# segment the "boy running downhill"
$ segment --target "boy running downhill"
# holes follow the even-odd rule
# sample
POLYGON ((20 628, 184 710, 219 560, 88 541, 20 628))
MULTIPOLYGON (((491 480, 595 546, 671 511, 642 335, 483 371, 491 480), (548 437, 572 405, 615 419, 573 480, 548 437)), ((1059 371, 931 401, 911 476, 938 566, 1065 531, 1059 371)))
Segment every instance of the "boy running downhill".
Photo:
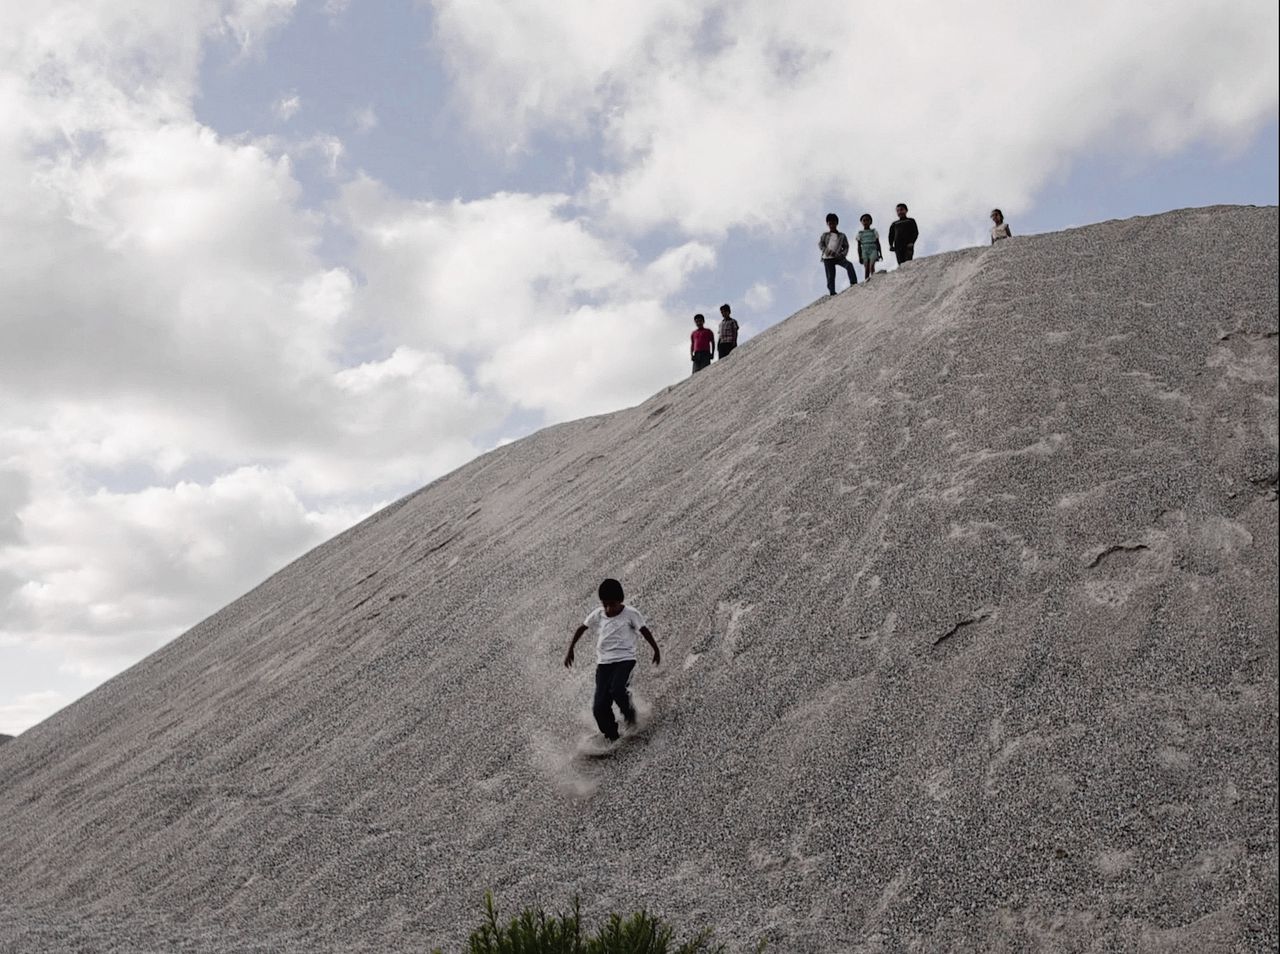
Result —
POLYGON ((640 613, 625 604, 622 585, 616 579, 606 579, 598 587, 598 596, 602 605, 590 613, 574 633, 564 659, 564 666, 572 667, 574 660, 574 648, 579 638, 589 629, 595 630, 597 660, 593 714, 601 732, 611 743, 619 739, 618 725, 613 713, 613 704, 617 704, 629 729, 636 726, 636 714, 627 686, 637 659, 637 635, 643 637, 653 649, 653 665, 659 665, 661 657, 659 648, 640 613))

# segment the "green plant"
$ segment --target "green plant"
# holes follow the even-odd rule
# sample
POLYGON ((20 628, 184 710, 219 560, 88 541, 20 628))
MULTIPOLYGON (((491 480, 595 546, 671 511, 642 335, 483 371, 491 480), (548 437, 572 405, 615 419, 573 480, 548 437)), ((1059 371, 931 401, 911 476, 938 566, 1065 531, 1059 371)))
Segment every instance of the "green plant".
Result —
POLYGON ((711 931, 705 930, 692 939, 676 948, 672 948, 672 929, 643 910, 624 920, 617 914, 611 915, 608 923, 600 928, 595 937, 589 941, 586 950, 587 954, 701 954, 705 952, 712 954, 723 951, 723 946, 711 947, 711 931))
POLYGON ((527 908, 505 926, 499 924, 492 893, 485 895, 485 922, 473 932, 468 942, 467 954, 584 954, 578 898, 574 899, 572 913, 549 917, 544 911, 527 908))
MULTIPOLYGON (((677 947, 673 945, 673 928, 643 910, 624 918, 614 913, 591 937, 584 937, 579 901, 575 896, 570 913, 549 915, 544 911, 527 908, 504 925, 499 921, 492 893, 485 893, 485 921, 471 933, 464 954, 722 954, 723 945, 712 946, 711 932, 705 930, 677 947)), ((438 948, 433 954, 443 954, 438 948)))

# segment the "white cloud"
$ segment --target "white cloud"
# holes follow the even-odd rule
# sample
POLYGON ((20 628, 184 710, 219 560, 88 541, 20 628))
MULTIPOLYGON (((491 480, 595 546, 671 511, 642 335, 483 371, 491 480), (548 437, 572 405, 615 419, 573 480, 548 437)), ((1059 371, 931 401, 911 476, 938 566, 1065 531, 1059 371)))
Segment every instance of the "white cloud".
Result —
POLYGON ((344 144, 338 137, 330 135, 320 135, 308 140, 303 146, 303 151, 319 153, 323 158, 327 174, 331 177, 335 177, 339 174, 341 162, 346 152, 344 144))
POLYGON ((235 38, 243 53, 258 52, 266 36, 290 19, 297 4, 297 0, 227 0, 221 20, 223 28, 235 38))
POLYGON ((438 52, 462 80, 461 90, 472 109, 487 114, 475 117, 508 148, 521 146, 529 133, 555 115, 557 124, 579 133, 591 128, 594 113, 601 111, 609 100, 606 87, 631 71, 648 68, 654 42, 678 44, 703 18, 697 4, 680 0, 651 0, 645 3, 603 4, 580 0, 435 0, 438 52))
POLYGON ((537 131, 573 135, 598 126, 615 168, 597 173, 589 193, 596 207, 636 230, 674 224, 691 236, 718 236, 731 226, 787 231, 820 215, 813 200, 831 194, 856 207, 889 208, 903 196, 940 231, 981 213, 995 201, 1014 214, 1031 204, 1038 189, 1086 152, 1101 149, 1151 155, 1183 147, 1194 140, 1246 137, 1274 115, 1278 84, 1275 5, 1254 0, 1227 8, 1210 0, 1191 0, 1154 7, 1103 2, 1056 6, 999 0, 978 7, 942 2, 904 6, 870 17, 861 8, 816 2, 782 5, 766 0, 632 5, 621 28, 605 31, 599 21, 616 9, 583 2, 471 2, 439 0, 437 43, 454 70, 470 116, 491 141, 522 141, 537 131))
POLYGON ((301 313, 324 328, 333 328, 350 312, 355 291, 355 284, 350 272, 339 267, 311 274, 299 284, 297 306, 301 313))
POLYGON ((346 188, 341 204, 345 218, 362 241, 355 257, 365 281, 358 307, 369 320, 383 315, 387 332, 412 347, 476 366, 477 385, 494 399, 560 419, 622 406, 641 399, 683 371, 684 318, 673 318, 665 303, 693 273, 715 263, 715 250, 701 242, 687 242, 662 252, 650 263, 637 262, 631 249, 588 228, 584 219, 573 218, 566 196, 501 194, 472 202, 413 202, 396 199, 371 180, 360 179, 346 188))
POLYGON ((369 105, 354 111, 352 115, 352 123, 358 134, 366 134, 378 126, 379 118, 373 106, 369 105))
POLYGON ((767 309, 774 302, 774 292, 769 284, 762 282, 756 282, 743 294, 743 301, 750 309, 761 310, 767 309))
POLYGON ((550 420, 562 420, 611 410, 639 402, 686 370, 687 356, 685 320, 674 319, 656 300, 624 303, 615 302, 606 307, 580 307, 556 322, 547 322, 527 330, 521 337, 500 343, 479 370, 479 380, 523 407, 546 412, 550 420))
POLYGON ((273 112, 279 120, 286 122, 294 117, 298 112, 301 106, 301 98, 295 93, 289 95, 280 97, 273 105, 273 112))
POLYGON ((73 700, 68 694, 53 690, 44 690, 22 694, 10 702, 0 703, 0 734, 17 735, 73 700))
POLYGON ((649 294, 663 296, 677 292, 694 272, 713 266, 717 257, 714 247, 701 242, 688 242, 664 252, 644 269, 643 287, 649 294))
MULTIPOLYGON (((18 511, 29 502, 31 490, 29 481, 24 473, 16 469, 10 470, 3 469, 3 462, 0 462, 0 547, 20 542, 22 538, 21 524, 18 518, 18 511)), ((4 584, 0 580, 0 596, 4 584)))
POLYGON ((453 355, 481 356, 552 315, 568 312, 579 298, 605 294, 631 275, 630 249, 591 234, 581 222, 563 214, 567 196, 501 193, 475 202, 415 202, 400 200, 369 179, 360 178, 343 190, 341 213, 361 243, 355 258, 367 284, 362 293, 363 314, 384 316, 398 341, 453 355))
POLYGON ((171 487, 150 487, 135 493, 44 492, 23 509, 21 517, 29 545, 5 553, 3 566, 26 582, 4 604, 5 630, 33 643, 57 642, 66 654, 64 665, 76 673, 103 676, 162 644, 199 618, 246 591, 279 566, 348 525, 358 512, 309 510, 278 476, 262 468, 242 468, 205 484, 182 481, 171 487))

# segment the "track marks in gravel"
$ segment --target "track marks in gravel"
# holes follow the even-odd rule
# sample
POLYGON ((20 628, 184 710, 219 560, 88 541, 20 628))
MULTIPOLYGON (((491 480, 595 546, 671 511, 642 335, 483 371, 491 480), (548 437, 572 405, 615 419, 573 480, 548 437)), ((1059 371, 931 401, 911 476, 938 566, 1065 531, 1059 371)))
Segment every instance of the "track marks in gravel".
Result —
POLYGON ((790 832, 785 845, 774 846, 755 844, 747 850, 747 860, 756 871, 765 872, 784 872, 804 876, 816 874, 824 857, 823 853, 807 853, 806 845, 815 826, 811 819, 803 828, 796 828, 790 832))
POLYGON ((1239 338, 1246 340, 1264 340, 1275 339, 1280 336, 1280 332, 1274 330, 1263 332, 1254 332, 1235 330, 1220 335, 1218 341, 1227 341, 1239 338))
POLYGON ((983 608, 958 621, 954 626, 933 640, 932 646, 936 648, 959 634, 992 618, 995 611, 989 608, 983 608))
POLYGON ((1251 485, 1268 500, 1273 502, 1277 501, 1280 484, 1280 472, 1273 470, 1268 473, 1255 475, 1247 478, 1251 485))
POLYGON ((1106 559, 1116 554, 1130 554, 1150 550, 1147 545, 1139 543, 1134 544, 1123 543, 1105 547, 1100 551, 1085 565, 1085 569, 1092 569, 1097 567, 1106 559))
POLYGON ((727 662, 733 662, 738 653, 743 618, 754 609, 754 605, 746 602, 732 601, 722 601, 717 604, 714 626, 697 641, 684 660, 683 667, 686 671, 697 664, 701 657, 714 648, 718 649, 722 658, 727 662))
POLYGON ((1275 336, 1248 335, 1224 339, 1205 361, 1206 367, 1217 371, 1226 378, 1252 384, 1274 381, 1277 367, 1275 351, 1275 336))

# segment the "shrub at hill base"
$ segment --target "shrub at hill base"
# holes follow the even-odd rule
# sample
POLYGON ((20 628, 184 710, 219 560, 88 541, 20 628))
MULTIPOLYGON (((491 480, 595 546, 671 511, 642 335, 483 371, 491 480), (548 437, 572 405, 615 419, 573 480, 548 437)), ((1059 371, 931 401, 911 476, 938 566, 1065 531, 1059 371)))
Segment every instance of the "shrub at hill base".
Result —
MULTIPOLYGON (((685 943, 675 946, 672 928, 643 910, 625 919, 615 914, 590 937, 584 937, 578 899, 574 899, 571 913, 550 916, 544 911, 527 908, 504 926, 499 921, 491 893, 485 898, 485 922, 470 935, 465 954, 717 954, 725 949, 721 945, 711 946, 711 932, 704 931, 685 943)), ((433 954, 444 954, 439 948, 433 954)))

